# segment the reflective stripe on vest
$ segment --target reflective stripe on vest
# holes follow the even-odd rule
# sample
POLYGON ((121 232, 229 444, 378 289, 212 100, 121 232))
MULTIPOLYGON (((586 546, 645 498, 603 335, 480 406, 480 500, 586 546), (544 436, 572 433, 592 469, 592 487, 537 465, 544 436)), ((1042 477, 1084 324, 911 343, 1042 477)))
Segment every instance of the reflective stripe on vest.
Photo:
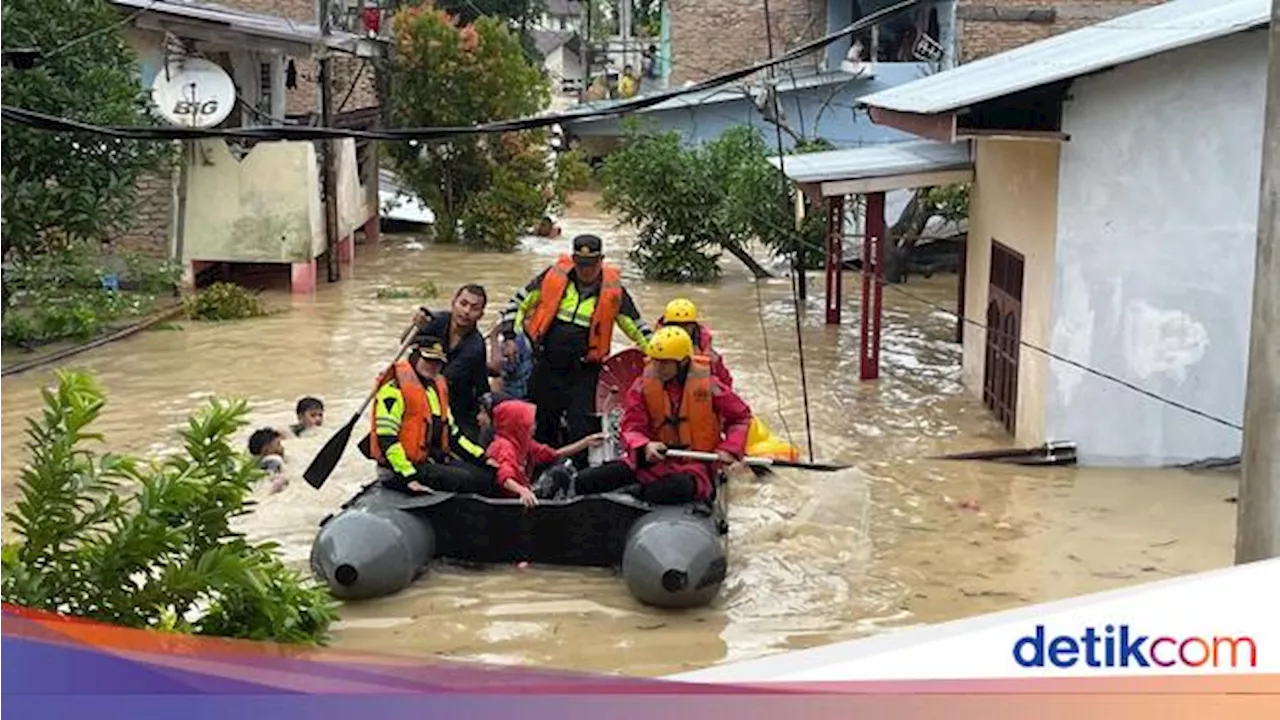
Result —
POLYGON ((581 299, 575 286, 570 288, 569 272, 575 267, 572 258, 565 254, 547 269, 540 286, 537 304, 524 323, 525 333, 535 345, 539 344, 555 320, 588 328, 588 350, 585 360, 594 363, 602 362, 609 354, 611 348, 613 327, 621 308, 623 295, 620 269, 607 264, 603 267, 600 290, 597 296, 581 299))
MULTIPOLYGON (((430 456, 429 448, 434 447, 446 452, 449 448, 449 437, 446 413, 449 406, 447 381, 441 374, 434 379, 434 392, 427 392, 408 360, 401 360, 379 376, 376 386, 380 388, 391 379, 395 381, 404 399, 404 411, 400 421, 397 437, 409 461, 416 465, 426 462, 430 456)), ((373 407, 371 419, 370 451, 374 460, 380 462, 384 461, 384 455, 378 439, 379 432, 385 435, 390 428, 380 424, 377 407, 373 407)))
POLYGON ((685 380, 679 409, 673 409, 664 384, 657 374, 656 364, 651 361, 646 363, 642 391, 648 417, 650 433, 669 447, 713 453, 721 442, 721 425, 713 405, 714 382, 712 378, 710 358, 696 355, 692 360, 685 380))

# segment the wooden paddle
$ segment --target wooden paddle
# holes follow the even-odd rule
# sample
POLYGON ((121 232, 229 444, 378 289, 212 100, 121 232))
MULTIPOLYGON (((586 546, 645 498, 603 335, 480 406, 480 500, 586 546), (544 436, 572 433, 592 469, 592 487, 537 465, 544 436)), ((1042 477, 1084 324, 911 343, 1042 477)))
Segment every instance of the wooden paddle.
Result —
MULTIPOLYGON (((305 480, 315 489, 320 489, 332 473, 345 451, 354 427, 376 395, 379 388, 375 387, 351 419, 330 438, 315 457, 304 473, 305 480)), ((406 333, 398 352, 388 365, 394 365, 414 342, 416 335, 412 327, 406 333)))
MULTIPOLYGON (((742 462, 751 467, 773 467, 794 468, 826 472, 831 472, 849 469, 852 465, 795 462, 755 457, 745 457, 742 462)), ((665 454, 667 457, 712 462, 718 461, 718 456, 713 453, 668 449, 665 454)))

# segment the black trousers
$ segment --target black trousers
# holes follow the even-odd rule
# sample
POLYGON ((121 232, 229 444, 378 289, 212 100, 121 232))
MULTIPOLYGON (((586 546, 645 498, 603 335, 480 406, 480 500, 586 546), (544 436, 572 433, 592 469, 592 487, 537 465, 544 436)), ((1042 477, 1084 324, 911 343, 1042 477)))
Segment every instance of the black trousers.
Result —
MULTIPOLYGON (((595 397, 601 365, 577 363, 566 369, 556 367, 540 357, 535 363, 529 382, 529 399, 537 407, 535 440, 555 448, 569 444, 598 431, 595 418, 595 397), (567 434, 561 428, 562 418, 567 426, 567 434)), ((574 465, 580 469, 587 467, 587 452, 582 452, 573 458, 574 465)))
POLYGON ((689 473, 679 472, 664 476, 648 484, 640 484, 631 468, 621 461, 612 461, 593 468, 586 469, 578 473, 575 484, 578 494, 595 494, 615 491, 631 485, 638 485, 637 496, 646 502, 654 504, 679 504, 691 502, 696 498, 697 482, 695 477, 689 473))
POLYGON ((477 466, 463 461, 450 460, 445 462, 429 462, 421 466, 413 477, 406 478, 397 474, 383 471, 386 478, 382 480, 384 486, 406 492, 411 492, 407 486, 411 480, 437 491, 456 493, 472 493, 492 497, 500 496, 496 483, 496 475, 492 469, 477 466))

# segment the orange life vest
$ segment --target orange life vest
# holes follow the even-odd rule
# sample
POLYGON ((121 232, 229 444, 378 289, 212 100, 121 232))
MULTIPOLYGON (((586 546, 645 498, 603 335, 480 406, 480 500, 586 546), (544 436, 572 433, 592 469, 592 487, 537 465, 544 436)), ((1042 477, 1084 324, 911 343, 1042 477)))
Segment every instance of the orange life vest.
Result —
MULTIPOLYGON (((623 295, 620 269, 606 263, 602 269, 601 285, 591 319, 588 334, 588 350, 585 360, 591 363, 601 363, 610 353, 614 323, 621 310, 623 295)), ((539 344, 556 318, 564 295, 570 281, 569 275, 575 266, 571 256, 563 255, 545 273, 541 284, 538 303, 524 323, 525 333, 535 345, 539 344)))
POLYGON ((714 409, 713 398, 714 385, 710 358, 694 355, 685 380, 682 398, 678 409, 672 409, 667 392, 653 362, 648 362, 644 371, 642 391, 652 435, 669 447, 704 452, 714 452, 721 442, 722 432, 721 422, 714 409))
MULTIPOLYGON (((376 387, 380 387, 394 378, 403 396, 405 407, 398 438, 408 460, 415 465, 423 464, 430 459, 433 447, 444 453, 449 452, 450 442, 448 423, 449 399, 447 381, 441 374, 434 379, 439 411, 433 414, 426 389, 408 360, 400 360, 378 378, 376 387)), ((377 431, 377 408, 372 408, 371 412, 370 457, 380 463, 384 461, 384 455, 379 443, 377 431)))

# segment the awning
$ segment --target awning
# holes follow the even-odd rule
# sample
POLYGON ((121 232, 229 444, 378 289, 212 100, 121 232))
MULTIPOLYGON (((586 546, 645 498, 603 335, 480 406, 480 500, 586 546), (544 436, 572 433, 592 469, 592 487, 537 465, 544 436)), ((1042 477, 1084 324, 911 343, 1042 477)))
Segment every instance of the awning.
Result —
POLYGON ((817 190, 823 197, 910 189, 969 182, 973 180, 973 164, 969 142, 947 143, 928 141, 907 141, 839 150, 769 157, 769 162, 782 170, 791 181, 811 192, 817 190))

